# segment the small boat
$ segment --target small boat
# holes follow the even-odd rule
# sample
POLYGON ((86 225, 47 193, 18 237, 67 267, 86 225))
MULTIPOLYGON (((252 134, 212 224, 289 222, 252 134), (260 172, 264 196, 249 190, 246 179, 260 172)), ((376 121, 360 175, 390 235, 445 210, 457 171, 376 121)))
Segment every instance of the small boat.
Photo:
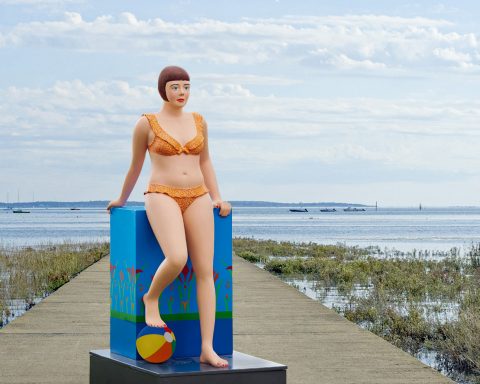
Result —
MULTIPOLYGON (((13 209, 12 213, 30 213, 30 211, 23 210, 20 208, 16 209, 13 209)), ((17 197, 18 203, 20 202, 19 199, 19 188, 17 192, 17 197)))
POLYGON ((331 209, 327 208, 323 208, 325 209, 320 209, 321 212, 336 212, 336 209, 334 208, 331 209))
POLYGON ((364 208, 360 208, 360 209, 355 207, 351 208, 353 207, 347 207, 349 208, 345 208, 344 211, 365 211, 365 209, 364 208))
POLYGON ((288 209, 292 212, 307 212, 309 211, 305 208, 301 209, 288 209))
POLYGON ((70 210, 80 210, 80 208, 75 207, 71 207, 70 210))

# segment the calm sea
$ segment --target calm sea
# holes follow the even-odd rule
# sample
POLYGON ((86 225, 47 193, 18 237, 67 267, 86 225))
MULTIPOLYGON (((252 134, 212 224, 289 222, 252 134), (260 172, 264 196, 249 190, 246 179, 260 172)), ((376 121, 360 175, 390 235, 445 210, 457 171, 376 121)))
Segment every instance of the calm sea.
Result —
MULTIPOLYGON (((300 242, 313 242, 321 244, 333 244, 340 243, 363 246, 371 245, 404 251, 419 250, 435 250, 446 251, 456 246, 462 254, 474 242, 480 242, 480 207, 466 207, 412 208, 368 208, 363 212, 344 212, 342 207, 335 212, 320 212, 320 207, 306 207, 309 212, 290 212, 288 207, 233 207, 233 236, 300 242)), ((104 208, 83 208, 79 210, 71 210, 67 208, 23 208, 31 213, 14 213, 10 210, 0 210, 0 243, 5 246, 34 245, 67 241, 109 241, 109 217, 104 208)))

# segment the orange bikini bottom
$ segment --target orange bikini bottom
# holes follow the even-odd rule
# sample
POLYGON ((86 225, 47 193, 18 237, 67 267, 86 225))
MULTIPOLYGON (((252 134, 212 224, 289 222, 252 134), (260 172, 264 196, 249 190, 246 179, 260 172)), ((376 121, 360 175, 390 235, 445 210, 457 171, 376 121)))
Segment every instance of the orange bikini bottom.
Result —
POLYGON ((205 184, 201 184, 197 186, 188 188, 183 188, 173 187, 161 184, 149 183, 147 189, 144 193, 144 195, 148 193, 162 193, 166 194, 170 196, 176 201, 180 208, 183 215, 185 211, 196 198, 203 195, 209 191, 205 184))

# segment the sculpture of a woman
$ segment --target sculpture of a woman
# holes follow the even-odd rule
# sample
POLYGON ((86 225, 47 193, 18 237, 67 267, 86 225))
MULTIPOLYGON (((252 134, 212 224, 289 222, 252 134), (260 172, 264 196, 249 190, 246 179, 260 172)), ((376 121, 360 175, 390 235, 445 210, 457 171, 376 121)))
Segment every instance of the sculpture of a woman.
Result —
POLYGON ((190 77, 183 68, 176 66, 168 66, 161 71, 158 81, 158 90, 164 101, 161 110, 156 113, 144 113, 137 121, 133 132, 132 161, 119 198, 110 202, 107 209, 125 204, 141 172, 147 150, 150 155, 152 167, 151 174, 147 189, 144 193, 146 213, 153 232, 164 254, 165 258, 156 271, 148 291, 143 297, 146 325, 160 327, 165 326, 165 322, 161 319, 158 302, 161 292, 179 275, 186 263, 189 254, 195 272, 202 343, 200 361, 218 367, 228 366, 227 360, 220 358, 213 349, 213 337, 216 307, 216 300, 213 273, 214 227, 213 207, 218 207, 220 216, 227 216, 231 210, 231 204, 221 199, 214 170, 208 149, 208 135, 207 124, 202 115, 196 112, 191 113, 183 111, 190 94, 190 77))

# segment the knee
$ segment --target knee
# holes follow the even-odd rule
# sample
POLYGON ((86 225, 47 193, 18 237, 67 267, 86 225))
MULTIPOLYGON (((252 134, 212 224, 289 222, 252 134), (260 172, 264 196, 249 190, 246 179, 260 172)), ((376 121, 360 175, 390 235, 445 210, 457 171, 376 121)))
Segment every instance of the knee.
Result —
POLYGON ((168 255, 167 259, 170 264, 175 268, 179 270, 180 270, 184 267, 187 262, 188 257, 187 253, 176 253, 168 255))
POLYGON ((213 279, 213 270, 210 268, 201 268, 197 270, 195 270, 195 273, 197 280, 206 280, 213 279))

